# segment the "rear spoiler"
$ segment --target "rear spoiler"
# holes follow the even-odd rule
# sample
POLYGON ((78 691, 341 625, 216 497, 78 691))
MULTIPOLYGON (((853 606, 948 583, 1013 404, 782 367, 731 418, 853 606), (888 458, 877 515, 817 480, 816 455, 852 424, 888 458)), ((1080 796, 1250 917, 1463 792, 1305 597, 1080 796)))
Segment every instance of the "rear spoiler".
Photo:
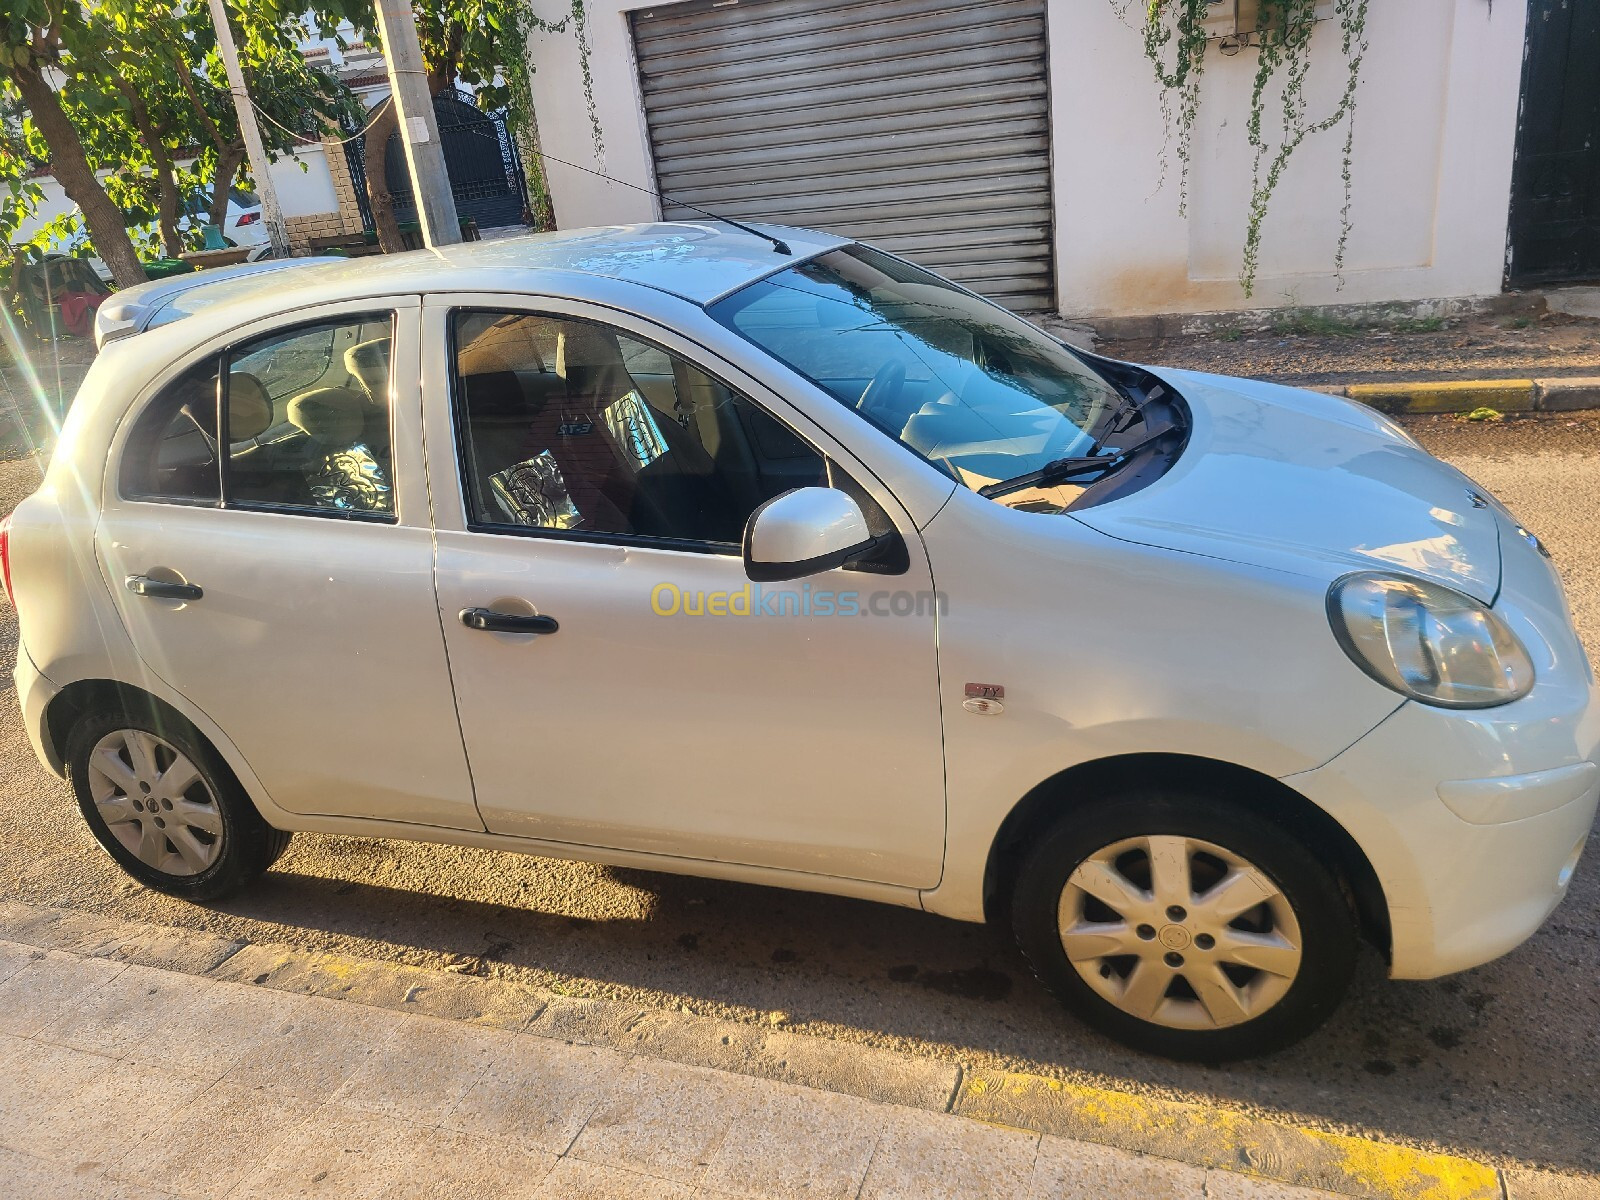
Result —
POLYGON ((324 260, 314 259, 267 259, 226 267, 214 268, 147 282, 115 293, 104 301, 97 310, 94 332, 96 348, 103 348, 108 342, 139 333, 156 323, 156 315, 185 292, 225 281, 324 260))

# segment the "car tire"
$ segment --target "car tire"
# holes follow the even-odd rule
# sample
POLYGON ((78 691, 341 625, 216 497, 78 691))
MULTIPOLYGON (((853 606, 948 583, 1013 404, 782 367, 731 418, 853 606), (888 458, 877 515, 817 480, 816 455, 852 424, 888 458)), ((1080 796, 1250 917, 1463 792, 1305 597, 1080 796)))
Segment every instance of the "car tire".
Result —
POLYGON ((269 869, 287 849, 292 834, 268 826, 229 768, 205 738, 185 720, 139 706, 92 711, 78 720, 68 736, 65 757, 68 778, 85 820, 97 840, 128 874, 152 889, 196 901, 217 899, 244 887, 269 869))
POLYGON ((1287 830, 1221 795, 1153 789, 1123 793, 1069 814, 1043 836, 1021 865, 1012 897, 1012 925, 1020 948, 1039 979, 1065 1006, 1094 1028, 1133 1048, 1174 1059, 1218 1063, 1264 1055, 1288 1046, 1316 1029, 1338 1007, 1354 971, 1358 944, 1358 923, 1339 878, 1287 830))

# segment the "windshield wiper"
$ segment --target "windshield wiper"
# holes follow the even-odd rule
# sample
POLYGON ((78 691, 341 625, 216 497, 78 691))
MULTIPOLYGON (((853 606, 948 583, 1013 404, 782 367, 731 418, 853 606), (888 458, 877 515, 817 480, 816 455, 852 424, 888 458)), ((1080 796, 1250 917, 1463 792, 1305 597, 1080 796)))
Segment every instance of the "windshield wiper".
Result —
POLYGON ((1167 395, 1165 385, 1156 383, 1140 396, 1119 387, 1120 398, 1106 421, 1105 438, 1114 437, 1128 430, 1143 417, 1146 405, 1167 395))
POLYGON ((1151 444, 1162 439, 1176 427, 1168 423, 1128 447, 1108 453, 1066 457, 1049 462, 1037 470, 978 488, 978 495, 991 499, 1036 486, 1045 487, 1054 485, 1094 471, 1108 472, 1151 444))

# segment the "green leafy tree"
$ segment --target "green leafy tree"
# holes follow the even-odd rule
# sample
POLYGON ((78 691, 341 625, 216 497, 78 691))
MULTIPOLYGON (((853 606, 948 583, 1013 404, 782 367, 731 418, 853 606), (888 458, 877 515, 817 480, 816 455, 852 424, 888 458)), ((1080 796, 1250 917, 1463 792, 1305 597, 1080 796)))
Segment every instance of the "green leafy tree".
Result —
MULTIPOLYGON (((99 165, 117 163, 135 171, 145 190, 142 212, 153 207, 163 249, 174 256, 200 236, 194 222, 185 236, 178 224, 191 199, 208 187, 207 220, 219 225, 226 214, 228 193, 245 161, 244 146, 220 57, 208 6, 195 3, 173 10, 152 7, 144 0, 101 0, 101 11, 111 27, 106 40, 106 57, 114 72, 114 91, 80 89, 86 114, 108 144, 89 157, 99 165), (179 159, 199 151, 191 167, 180 169, 179 159)), ((240 57, 269 156, 292 150, 297 134, 307 135, 355 107, 354 99, 332 76, 309 67, 286 35, 248 40, 249 54, 240 57)))
MULTIPOLYGON (((52 223, 42 236, 74 238, 83 232, 122 286, 142 278, 137 249, 176 255, 199 237, 196 221, 185 232, 182 219, 202 190, 209 189, 207 219, 220 224, 245 157, 236 114, 216 47, 208 5, 189 0, 171 8, 145 0, 99 0, 80 6, 69 2, 62 14, 58 50, 38 80, 27 78, 21 55, 13 52, 13 84, 29 115, 22 125, 29 152, 48 163, 79 210, 52 223)), ((263 138, 274 156, 355 105, 339 82, 307 65, 296 46, 304 31, 296 17, 249 8, 234 13, 246 79, 262 117, 263 138)))
POLYGON ((36 209, 43 197, 42 189, 30 177, 35 166, 27 153, 25 141, 21 133, 23 115, 15 100, 0 95, 0 182, 4 183, 0 196, 0 243, 11 244, 21 226, 36 209))
POLYGON ((82 213, 99 254, 120 286, 128 286, 146 278, 124 223, 124 217, 96 177, 78 128, 68 114, 61 95, 99 65, 98 27, 87 19, 86 9, 64 0, 53 5, 47 0, 14 0, 0 16, 0 81, 28 108, 28 124, 47 148, 52 173, 82 213))

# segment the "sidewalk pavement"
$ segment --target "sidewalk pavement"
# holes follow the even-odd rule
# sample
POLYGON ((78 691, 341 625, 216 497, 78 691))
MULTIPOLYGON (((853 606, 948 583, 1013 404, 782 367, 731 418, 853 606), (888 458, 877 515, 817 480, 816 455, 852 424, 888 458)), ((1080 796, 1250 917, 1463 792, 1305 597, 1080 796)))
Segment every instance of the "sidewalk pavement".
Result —
POLYGON ((1316 1200, 1325 1193, 1038 1133, 542 1036, 0 941, 0 1193, 17 1198, 149 1200, 154 1197, 616 1197, 1123 1197, 1162 1200, 1316 1200))

